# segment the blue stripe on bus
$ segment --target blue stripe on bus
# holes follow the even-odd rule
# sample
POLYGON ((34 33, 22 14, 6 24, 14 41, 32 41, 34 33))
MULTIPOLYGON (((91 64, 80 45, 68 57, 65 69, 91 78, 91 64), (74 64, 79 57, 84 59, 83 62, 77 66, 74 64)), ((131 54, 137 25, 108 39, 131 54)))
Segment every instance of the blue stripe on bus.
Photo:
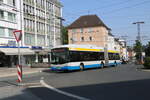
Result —
POLYGON ((101 67, 101 65, 99 64, 93 64, 91 65, 85 65, 84 68, 92 68, 101 67))
POLYGON ((80 66, 65 66, 63 67, 51 67, 51 70, 54 71, 59 71, 72 70, 79 70, 80 68, 80 66))
MULTIPOLYGON (((53 67, 52 65, 51 70, 54 71, 59 71, 72 70, 79 70, 80 68, 80 66, 69 66, 57 67, 53 67)), ((95 68, 102 67, 102 65, 100 64, 93 64, 91 65, 84 65, 84 68, 95 68)), ((115 63, 109 63, 109 66, 111 66, 115 65, 115 63)), ((117 65, 122 64, 119 62, 117 62, 117 65)))
MULTIPOLYGON (((80 66, 71 66, 57 67, 53 67, 52 65, 51 70, 54 71, 58 71, 71 70, 79 70, 80 68, 80 66)), ((92 65, 84 65, 84 68, 94 68, 101 67, 101 65, 99 64, 94 64, 92 65)))
POLYGON ((80 68, 80 66, 67 66, 68 70, 79 70, 80 68))

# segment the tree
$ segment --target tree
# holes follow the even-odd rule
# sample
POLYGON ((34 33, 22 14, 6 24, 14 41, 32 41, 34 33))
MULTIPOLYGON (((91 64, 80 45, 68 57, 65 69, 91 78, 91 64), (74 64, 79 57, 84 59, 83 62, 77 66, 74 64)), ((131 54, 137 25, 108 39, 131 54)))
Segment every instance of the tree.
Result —
POLYGON ((134 50, 136 54, 136 56, 135 54, 136 60, 140 61, 141 60, 142 52, 142 45, 140 41, 138 40, 136 40, 136 43, 134 47, 134 50))
POLYGON ((145 53, 147 57, 150 57, 150 42, 149 42, 145 49, 145 53))
POLYGON ((143 64, 145 68, 146 68, 150 69, 150 41, 147 46, 146 44, 145 51, 146 56, 144 60, 144 64, 143 64))
POLYGON ((62 43, 64 44, 68 44, 68 32, 67 28, 63 26, 61 30, 62 34, 62 43))

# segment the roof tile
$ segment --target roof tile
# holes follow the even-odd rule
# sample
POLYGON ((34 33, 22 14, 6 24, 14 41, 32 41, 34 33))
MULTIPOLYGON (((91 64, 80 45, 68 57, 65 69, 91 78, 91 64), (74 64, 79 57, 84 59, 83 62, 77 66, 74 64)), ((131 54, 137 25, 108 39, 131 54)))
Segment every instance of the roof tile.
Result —
POLYGON ((81 28, 90 27, 103 26, 107 28, 108 29, 109 29, 97 15, 84 15, 86 16, 82 16, 80 17, 72 23, 72 24, 68 26, 68 29, 81 28))

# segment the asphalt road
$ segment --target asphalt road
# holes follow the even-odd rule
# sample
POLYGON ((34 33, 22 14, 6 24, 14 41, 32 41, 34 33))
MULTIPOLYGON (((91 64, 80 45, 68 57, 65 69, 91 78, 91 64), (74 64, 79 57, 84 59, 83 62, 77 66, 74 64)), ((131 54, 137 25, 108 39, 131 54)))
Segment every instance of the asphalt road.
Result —
POLYGON ((149 96, 150 86, 150 72, 146 72, 141 70, 140 66, 130 65, 121 65, 121 66, 109 68, 99 69, 93 69, 82 71, 84 72, 78 71, 66 73, 59 73, 45 72, 43 81, 51 88, 41 87, 29 88, 28 90, 32 92, 35 95, 43 100, 150 100, 150 94, 149 96))
MULTIPOLYGON (((24 91, 26 95, 31 94, 32 94, 32 99, 33 98, 37 99, 35 100, 150 100, 150 94, 149 96, 150 86, 150 71, 143 71, 143 69, 141 69, 141 66, 128 64, 126 65, 121 65, 117 67, 106 68, 102 69, 91 69, 83 71, 77 71, 65 73, 60 72, 58 73, 48 71, 27 76, 24 76, 24 83, 34 83, 22 90, 24 91), (40 81, 44 82, 45 84, 40 85, 40 81)), ((10 85, 14 85, 17 83, 15 82, 16 78, 14 77, 10 77, 2 79, 1 78, 0 82, 6 83, 10 85)), ((0 87, 4 87, 6 84, 5 85, 1 83, 0 85, 2 85, 0 87)), ((12 100, 18 100, 20 99, 15 99, 9 98, 12 100)), ((27 96, 29 97, 27 98, 31 98, 31 96, 27 96)), ((10 100, 8 99, 2 99, 5 100, 10 100)), ((25 97, 24 95, 21 97, 25 97)), ((18 98, 18 96, 15 97, 18 98)))

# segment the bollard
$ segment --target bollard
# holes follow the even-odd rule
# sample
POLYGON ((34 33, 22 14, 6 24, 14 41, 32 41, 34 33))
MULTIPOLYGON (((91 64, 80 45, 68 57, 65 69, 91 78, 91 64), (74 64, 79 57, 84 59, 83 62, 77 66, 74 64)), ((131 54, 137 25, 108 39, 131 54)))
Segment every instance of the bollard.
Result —
POLYGON ((18 83, 22 82, 22 66, 21 65, 17 65, 17 72, 18 78, 17 82, 20 82, 18 83))

